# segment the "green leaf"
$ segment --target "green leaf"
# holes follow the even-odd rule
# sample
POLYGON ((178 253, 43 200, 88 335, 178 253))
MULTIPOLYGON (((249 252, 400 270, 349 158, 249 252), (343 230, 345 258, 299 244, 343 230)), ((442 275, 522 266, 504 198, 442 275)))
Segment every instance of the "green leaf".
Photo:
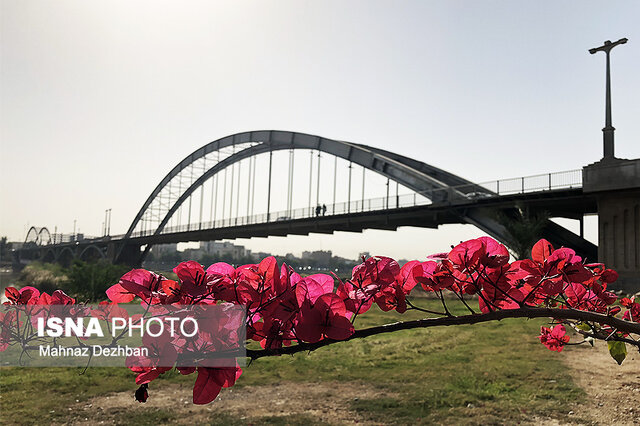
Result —
POLYGON ((609 351, 611 355, 620 366, 626 357, 627 351, 626 346, 624 342, 616 341, 607 341, 608 345, 609 351))
POLYGON ((584 323, 581 323, 576 325, 576 328, 583 331, 590 332, 592 331, 592 329, 588 324, 584 323))

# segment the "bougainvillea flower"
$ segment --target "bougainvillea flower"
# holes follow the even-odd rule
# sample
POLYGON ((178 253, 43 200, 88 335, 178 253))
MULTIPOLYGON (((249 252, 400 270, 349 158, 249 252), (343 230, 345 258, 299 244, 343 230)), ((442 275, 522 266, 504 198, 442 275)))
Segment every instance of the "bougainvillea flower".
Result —
POLYGON ((551 254, 554 250, 553 246, 545 239, 541 239, 532 247, 531 258, 535 263, 543 264, 546 260, 551 254))
POLYGON ((234 267, 224 262, 220 262, 211 265, 206 271, 207 279, 206 285, 213 298, 217 300, 225 300, 223 301, 238 303, 235 282, 236 284, 236 271, 234 267))
POLYGON ((481 257, 485 255, 485 246, 478 238, 460 243, 451 250, 448 255, 448 259, 456 266, 466 269, 476 269, 481 257))
POLYGON ((353 268, 351 281, 358 287, 362 288, 368 285, 373 284, 381 288, 394 282, 400 270, 398 263, 394 260, 390 258, 382 256, 375 256, 365 260, 363 263, 353 268))
POLYGON ((577 263, 566 264, 562 270, 563 279, 569 282, 576 283, 583 283, 588 281, 593 278, 593 273, 589 270, 580 262, 575 262, 577 263))
POLYGON ((402 286, 397 282, 392 285, 386 287, 374 295, 374 300, 378 305, 382 311, 389 311, 394 309, 400 313, 404 313, 407 309, 405 294, 402 286))
POLYGON ((575 264, 581 262, 582 258, 576 255, 575 251, 573 249, 562 247, 561 248, 554 250, 551 254, 547 259, 546 262, 555 266, 557 270, 562 270, 565 265, 575 264))
POLYGON ((541 335, 537 337, 540 339, 541 343, 545 345, 549 350, 554 351, 561 352, 564 346, 570 339, 570 337, 566 335, 566 328, 562 325, 557 325, 552 329, 545 327, 541 327, 541 335))
POLYGON ((621 299, 621 305, 628 309, 623 315, 623 319, 630 321, 640 321, 640 304, 635 301, 635 297, 630 298, 625 298, 621 299))
POLYGON ((406 263, 402 267, 396 279, 396 283, 398 283, 402 288, 405 295, 408 295, 415 286, 416 286, 417 282, 414 275, 414 268, 420 268, 420 261, 414 260, 406 263))
POLYGON ((231 275, 235 272, 235 268, 231 265, 227 263, 223 262, 219 262, 213 264, 208 267, 206 271, 207 275, 215 275, 224 276, 231 275))
POLYGON ((353 326, 347 317, 347 310, 343 301, 338 295, 331 293, 319 297, 313 305, 309 302, 305 302, 300 311, 300 318, 296 327, 296 335, 304 341, 312 343, 316 342, 325 337, 337 340, 344 340, 353 334, 354 330, 353 326))
POLYGON ((136 384, 140 384, 149 383, 165 372, 170 370, 173 366, 177 358, 177 351, 171 342, 165 340, 164 342, 158 341, 158 344, 151 343, 147 340, 143 346, 149 350, 149 356, 128 356, 125 361, 125 365, 132 371, 139 374, 136 377, 136 384))
POLYGON ((518 285, 521 280, 523 287, 523 291, 527 296, 526 302, 537 304, 540 303, 548 297, 553 297, 559 295, 562 291, 565 284, 559 274, 545 271, 546 264, 541 264, 529 259, 518 261, 511 264, 508 272, 509 280, 512 285, 518 285))
POLYGON ((603 300, 596 295, 593 291, 586 288, 583 285, 575 283, 571 283, 566 286, 564 293, 567 299, 567 303, 569 307, 576 309, 586 310, 594 312, 603 313, 607 312, 607 306, 603 300))
POLYGON ((134 269, 122 276, 119 283, 111 287, 106 293, 112 301, 119 303, 125 303, 134 299, 126 295, 126 291, 141 298, 144 302, 151 298, 153 293, 157 292, 161 287, 161 282, 163 278, 157 274, 143 269, 134 269))
POLYGON ((296 296, 299 306, 303 306, 302 305, 306 299, 313 303, 321 296, 328 293, 333 293, 334 285, 334 280, 331 276, 324 274, 314 274, 304 278, 296 285, 296 296))
POLYGON ((600 279, 601 279, 603 283, 609 284, 614 282, 618 280, 619 275, 616 271, 609 269, 605 269, 600 275, 600 279))
POLYGON ((270 319, 282 321, 284 323, 291 321, 299 310, 300 306, 296 294, 298 287, 294 288, 290 287, 276 297, 272 298, 263 304, 263 309, 262 311, 265 317, 265 322, 270 319))
POLYGON ((444 260, 438 263, 434 261, 422 262, 420 265, 413 268, 414 279, 422 286, 425 291, 436 291, 451 287, 455 282, 454 276, 452 274, 452 270, 449 266, 451 265, 448 260, 444 260))
POLYGON ((212 402, 218 395, 222 388, 233 386, 242 373, 241 367, 223 367, 219 368, 203 367, 197 367, 198 375, 193 390, 193 402, 200 405, 212 402))
POLYGON ((107 297, 114 303, 129 303, 135 298, 135 294, 125 289, 122 285, 118 283, 112 286, 106 290, 107 297))
POLYGON ((9 345, 12 341, 13 329, 16 323, 17 313, 15 310, 11 310, 5 313, 0 311, 0 352, 6 350, 9 345))
POLYGON ((160 297, 161 303, 165 304, 180 303, 187 303, 187 301, 182 299, 185 295, 181 288, 181 284, 173 280, 167 280, 162 280, 161 287, 162 293, 165 295, 160 297))
POLYGON ((182 295, 200 300, 204 299, 209 292, 210 288, 207 287, 207 282, 208 278, 204 269, 200 263, 193 261, 187 261, 179 264, 174 270, 179 279, 180 285, 180 293, 182 295))
POLYGON ((262 349, 276 349, 281 347, 284 345, 289 346, 294 339, 295 341, 295 335, 293 332, 293 328, 294 324, 293 321, 282 321, 278 319, 274 319, 268 318, 264 323, 263 333, 265 337, 260 342, 262 349))
POLYGON ((200 263, 193 261, 188 261, 181 263, 173 269, 176 274, 181 282, 185 284, 188 283, 195 286, 201 286, 205 284, 206 280, 205 276, 206 276, 204 269, 200 263))
POLYGON ((280 270, 276 260, 274 256, 269 256, 261 261, 258 265, 258 273, 262 278, 264 283, 263 285, 265 289, 270 289, 273 294, 277 294, 284 290, 280 285, 280 270))
POLYGON ((613 304, 618 298, 618 296, 611 292, 606 290, 607 284, 605 283, 601 284, 597 281, 593 281, 591 285, 592 290, 597 296, 604 304, 609 305, 613 304))
POLYGON ((31 303, 36 303, 40 295, 39 290, 33 287, 29 286, 24 287, 19 290, 15 288, 10 286, 10 287, 5 288, 5 295, 9 301, 4 303, 7 304, 25 305, 31 303))
POLYGON ((51 304, 54 305, 70 305, 75 304, 76 300, 72 298, 65 293, 61 290, 56 290, 52 293, 51 298, 51 304))
POLYGON ((484 245, 484 254, 481 255, 479 260, 482 265, 491 268, 496 268, 501 267, 508 263, 510 255, 506 247, 490 237, 485 236, 477 239, 479 241, 484 245))
POLYGON ((621 297, 620 303, 622 306, 628 309, 630 309, 633 305, 635 302, 634 298, 623 297, 622 299, 621 297))
POLYGON ((335 294, 345 303, 346 310, 354 314, 361 314, 367 312, 372 306, 376 287, 374 284, 363 288, 359 288, 355 286, 349 281, 342 283, 340 283, 335 294))
POLYGON ((493 292, 489 291, 489 286, 483 289, 479 298, 479 307, 482 313, 486 313, 497 310, 517 309, 521 307, 521 302, 523 302, 525 298, 524 293, 519 289, 512 287, 507 290, 503 293, 494 291, 493 292))

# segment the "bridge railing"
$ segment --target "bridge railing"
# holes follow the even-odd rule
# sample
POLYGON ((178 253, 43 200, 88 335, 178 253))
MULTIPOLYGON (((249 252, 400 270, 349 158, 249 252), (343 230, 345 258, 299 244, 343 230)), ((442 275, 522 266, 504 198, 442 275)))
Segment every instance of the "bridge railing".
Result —
MULTIPOLYGON (((231 218, 226 218, 203 222, 165 227, 162 232, 163 234, 195 231, 199 230, 258 224, 312 218, 318 216, 347 214, 428 205, 448 205, 463 204, 496 197, 563 189, 580 188, 582 184, 582 169, 498 180, 474 184, 463 185, 442 189, 404 194, 392 194, 388 196, 334 203, 326 205, 326 212, 321 208, 318 214, 315 206, 231 218)), ((151 229, 133 233, 131 237, 137 237, 153 235, 156 229, 151 229)))
POLYGON ((530 193, 534 192, 576 188, 582 187, 582 169, 536 175, 485 182, 478 185, 494 193, 499 196, 506 195, 530 193))
POLYGON ((101 240, 106 237, 99 237, 86 235, 82 233, 70 233, 66 234, 60 233, 51 233, 51 240, 46 242, 40 245, 46 245, 65 244, 77 242, 96 241, 101 240))

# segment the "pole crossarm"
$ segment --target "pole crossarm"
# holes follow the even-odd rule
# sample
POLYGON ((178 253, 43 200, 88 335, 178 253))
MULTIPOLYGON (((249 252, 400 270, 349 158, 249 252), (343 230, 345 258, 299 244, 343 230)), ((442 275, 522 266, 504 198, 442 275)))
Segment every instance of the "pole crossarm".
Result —
POLYGON ((625 44, 628 42, 628 38, 622 38, 615 42, 611 42, 610 40, 605 41, 603 45, 599 47, 590 49, 589 50, 590 53, 593 54, 597 53, 599 51, 603 51, 607 53, 609 53, 613 48, 614 47, 621 44, 625 44))

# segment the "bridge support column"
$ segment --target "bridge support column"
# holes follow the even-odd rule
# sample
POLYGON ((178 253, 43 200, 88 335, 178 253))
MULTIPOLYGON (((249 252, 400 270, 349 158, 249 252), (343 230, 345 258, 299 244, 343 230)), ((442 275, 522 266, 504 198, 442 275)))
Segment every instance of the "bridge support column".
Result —
POLYGON ((598 208, 598 259, 608 267, 615 269, 619 274, 619 279, 612 287, 631 293, 640 292, 640 159, 628 160, 613 158, 607 158, 583 168, 583 189, 585 193, 596 193, 598 208))
POLYGON ((141 246, 138 244, 127 244, 120 250, 116 244, 110 244, 108 250, 108 254, 110 259, 114 259, 113 264, 124 264, 133 268, 139 268, 141 263, 141 246))

